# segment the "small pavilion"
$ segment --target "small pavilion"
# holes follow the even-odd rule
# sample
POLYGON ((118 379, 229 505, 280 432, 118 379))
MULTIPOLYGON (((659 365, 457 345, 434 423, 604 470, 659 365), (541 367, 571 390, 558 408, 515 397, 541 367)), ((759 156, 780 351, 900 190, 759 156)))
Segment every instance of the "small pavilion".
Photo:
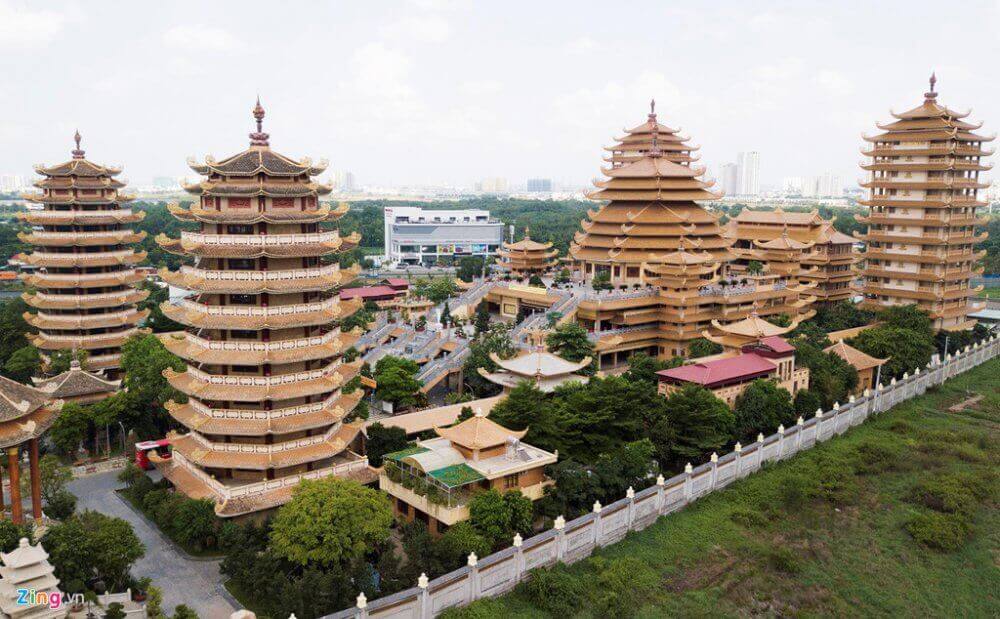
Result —
POLYGON ((541 243, 531 239, 529 229, 525 228, 525 237, 517 242, 505 242, 499 252, 500 266, 515 275, 520 276, 543 273, 555 267, 558 262, 558 250, 553 249, 553 242, 541 243))
MULTIPOLYGON (((0 447, 7 451, 10 488, 11 516, 14 523, 24 523, 21 501, 20 472, 20 450, 27 443, 29 452, 30 487, 32 510, 36 523, 41 521, 42 513, 38 439, 54 422, 64 403, 60 400, 51 400, 49 393, 40 389, 21 384, 0 375, 0 447)), ((0 513, 3 509, 3 495, 0 491, 0 513)))
POLYGON ((504 393, 508 393, 522 381, 530 382, 543 392, 550 393, 558 387, 572 381, 586 384, 590 377, 576 373, 588 366, 592 360, 589 356, 577 362, 571 362, 547 351, 544 345, 544 333, 540 331, 533 331, 530 337, 535 341, 534 351, 509 359, 502 359, 494 353, 490 353, 490 359, 499 366, 497 372, 489 372, 484 367, 477 370, 482 377, 503 387, 504 393))
POLYGON ((71 363, 69 370, 47 379, 31 378, 37 388, 47 394, 49 398, 54 400, 58 399, 66 402, 89 403, 99 401, 111 396, 119 390, 122 380, 108 380, 90 372, 83 370, 79 361, 75 359, 71 363))
POLYGON ((8 553, 0 553, 0 616, 7 618, 44 619, 67 616, 68 607, 63 603, 53 608, 53 598, 57 596, 60 600, 65 601, 65 594, 58 589, 59 579, 55 577, 53 567, 48 560, 48 554, 40 544, 30 545, 28 538, 20 538, 18 547, 8 553), (28 600, 28 604, 19 603, 20 594, 18 590, 27 590, 35 595, 28 600))
POLYGON ((835 354, 854 367, 858 375, 858 383, 855 389, 855 395, 875 386, 877 369, 890 359, 881 359, 873 357, 847 344, 843 339, 824 349, 824 352, 835 354))

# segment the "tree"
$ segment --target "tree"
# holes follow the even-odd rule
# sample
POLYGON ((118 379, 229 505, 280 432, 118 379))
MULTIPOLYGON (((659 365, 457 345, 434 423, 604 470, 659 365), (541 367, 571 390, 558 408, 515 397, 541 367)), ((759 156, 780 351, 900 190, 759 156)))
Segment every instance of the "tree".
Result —
POLYGON ((144 325, 155 333, 178 331, 184 330, 184 326, 165 316, 160 307, 161 303, 168 301, 169 295, 169 290, 167 286, 162 286, 152 281, 144 280, 138 284, 138 288, 150 292, 146 299, 138 303, 138 310, 148 310, 149 314, 144 325))
POLYGON ((279 555, 296 564, 305 566, 311 564, 323 567, 345 567, 363 556, 375 545, 387 541, 393 518, 391 506, 386 495, 350 480, 327 477, 319 479, 302 481, 293 492, 292 500, 280 508, 273 522, 270 537, 270 546, 279 555))
MULTIPOLYGON (((4 365, 14 352, 30 345, 26 336, 30 329, 23 315, 28 312, 28 306, 19 296, 0 303, 0 364, 4 365)), ((6 228, 0 225, 0 231, 6 228)))
POLYGON ((440 322, 446 329, 449 324, 453 322, 449 305, 447 301, 445 301, 440 316, 440 322))
POLYGON ((465 521, 451 526, 432 547, 436 562, 442 567, 438 568, 443 572, 460 567, 465 564, 470 553, 474 553, 479 557, 483 557, 489 554, 494 545, 471 522, 465 521))
POLYGON ((854 303, 850 301, 842 301, 832 305, 818 306, 816 315, 810 320, 800 324, 796 331, 800 330, 806 324, 814 325, 824 332, 830 332, 859 327, 870 323, 875 320, 875 313, 868 311, 862 310, 854 303))
POLYGON ((592 378, 588 384, 570 383, 557 388, 554 394, 554 402, 560 453, 586 463, 594 462, 599 455, 626 443, 643 437, 647 418, 662 411, 665 400, 657 395, 654 387, 640 383, 632 384, 619 375, 605 378, 592 378))
MULTIPOLYGON (((816 397, 808 396, 811 404, 818 396, 819 404, 808 411, 811 415, 817 408, 830 409, 834 402, 844 402, 854 390, 858 382, 857 372, 851 365, 834 353, 827 353, 821 348, 810 341, 810 335, 806 334, 791 340, 796 350, 796 361, 799 366, 810 368, 809 391, 816 397)), ((822 334, 821 345, 829 346, 829 340, 822 334)), ((799 405, 805 406, 805 401, 799 405)))
POLYGON ((72 479, 72 472, 57 457, 47 454, 40 459, 39 463, 40 485, 40 494, 43 501, 48 504, 61 500, 62 496, 68 492, 67 485, 72 479))
MULTIPOLYGON (((574 321, 560 325, 546 337, 546 343, 550 351, 566 360, 575 362, 580 361, 588 357, 592 359, 596 358, 594 345, 589 338, 588 331, 578 323, 574 321)), ((589 373, 594 373, 592 368, 589 373)))
POLYGON ((602 271, 593 276, 591 283, 591 287, 596 291, 607 290, 611 290, 613 286, 610 281, 610 274, 606 271, 602 271))
POLYGON ((145 555, 145 548, 126 521, 90 511, 85 511, 57 524, 50 526, 40 541, 49 553, 56 575, 70 593, 81 592, 93 575, 105 583, 106 588, 111 591, 122 591, 130 581, 130 569, 137 560, 145 555))
POLYGON ((630 382, 644 382, 655 386, 658 383, 657 372, 668 368, 668 363, 660 360, 656 357, 652 357, 643 352, 638 352, 631 355, 628 359, 628 370, 623 374, 624 378, 630 382))
POLYGON ((933 334, 933 322, 928 313, 911 304, 903 306, 892 306, 879 312, 878 317, 885 326, 908 330, 930 338, 933 334))
POLYGON ((0 520, 0 552, 9 553, 18 547, 20 538, 34 539, 34 528, 33 524, 30 520, 21 524, 16 524, 10 520, 5 518, 0 520))
POLYGON ((848 344, 876 358, 889 359, 882 368, 882 380, 886 382, 893 377, 900 378, 906 371, 911 373, 918 368, 924 368, 930 360, 935 351, 932 337, 918 331, 886 325, 863 330, 856 338, 848 340, 848 344))
POLYGON ((529 285, 536 287, 546 287, 541 277, 537 274, 532 274, 529 279, 529 285))
POLYGON ((736 435, 738 439, 751 443, 758 434, 762 432, 769 434, 780 425, 791 426, 796 418, 790 393, 785 389, 780 387, 772 380, 759 379, 752 382, 736 400, 734 408, 736 435))
POLYGON ((555 282, 559 284, 565 284, 569 282, 571 278, 571 274, 568 268, 564 267, 558 271, 555 277, 555 282))
POLYGON ((720 353, 724 350, 722 346, 703 337, 691 341, 688 347, 688 353, 691 358, 695 359, 720 353))
POLYGON ((191 608, 184 604, 180 604, 175 609, 172 619, 199 619, 199 615, 191 608))
POLYGON ((531 501, 518 490, 509 491, 502 494, 496 489, 476 493, 469 503, 470 523, 495 549, 510 541, 515 533, 530 534, 533 507, 531 501))
POLYGON ((381 358, 376 364, 374 371, 374 378, 377 383, 375 397, 381 400, 391 402, 396 408, 403 408, 421 405, 427 399, 421 392, 422 384, 415 377, 420 368, 414 361, 398 357, 388 355, 381 358))
POLYGON ((478 372, 479 367, 488 372, 495 372, 498 368, 497 364, 491 359, 490 354, 495 354, 502 359, 507 359, 513 357, 517 351, 510 337, 510 326, 503 323, 496 323, 490 325, 486 331, 480 333, 474 341, 469 344, 469 354, 464 364, 464 374, 466 383, 477 396, 484 397, 499 392, 498 386, 482 377, 478 372))
POLYGON ((370 466, 377 467, 382 465, 383 456, 388 453, 399 451, 406 448, 409 444, 405 430, 398 427, 385 427, 380 423, 376 422, 366 428, 367 439, 366 444, 366 451, 370 466))
POLYGON ((49 362, 46 369, 47 373, 55 375, 68 371, 71 367, 73 361, 77 361, 82 368, 86 369, 86 360, 89 353, 85 350, 56 350, 49 354, 49 362))
POLYGON ((41 357, 37 349, 30 344, 15 351, 6 361, 3 365, 3 374, 7 377, 18 382, 31 385, 31 377, 39 374, 42 363, 41 357))
POLYGON ((178 372, 184 371, 186 366, 183 360, 169 352, 154 334, 131 337, 122 347, 121 365, 125 375, 122 385, 125 389, 124 394, 115 395, 123 398, 123 412, 121 421, 128 427, 134 428, 139 437, 161 436, 169 427, 169 417, 164 406, 167 401, 186 402, 186 396, 171 387, 163 375, 163 371, 170 368, 178 372))
POLYGON ((423 278, 419 279, 413 286, 414 292, 419 296, 425 298, 436 303, 440 303, 457 293, 458 289, 456 282, 452 278, 446 277, 441 277, 430 280, 423 278))
POLYGON ((479 256, 467 256, 460 259, 458 265, 456 272, 456 276, 463 281, 468 283, 471 282, 482 273, 484 258, 479 256))
POLYGON ((748 264, 746 270, 747 274, 752 276, 761 275, 764 271, 763 264, 759 261, 755 260, 751 260, 748 264))
POLYGON ((708 390, 698 385, 687 385, 672 393, 666 400, 667 415, 661 423, 668 424, 669 431, 661 426, 656 433, 660 436, 670 436, 673 442, 665 448, 658 446, 658 457, 664 458, 660 463, 668 468, 675 468, 688 462, 702 459, 711 453, 720 451, 730 440, 735 424, 734 414, 725 403, 717 398, 708 390))
POLYGON ((781 313, 776 315, 770 316, 768 319, 771 323, 779 327, 789 327, 792 321, 789 315, 784 313, 781 313))
POLYGON ((489 330, 490 324, 490 316, 487 302, 483 300, 477 305, 474 319, 475 337, 478 338, 489 330))
POLYGON ((126 619, 127 615, 124 611, 124 607, 121 603, 115 602, 110 604, 109 604, 105 611, 104 619, 126 619))
POLYGON ((180 543, 185 545, 203 547, 214 546, 214 537, 218 522, 214 509, 214 503, 207 499, 185 499, 180 503, 174 517, 173 526, 177 538, 180 543))
POLYGON ((65 404, 53 423, 49 433, 50 438, 60 452, 67 455, 74 455, 87 435, 91 420, 90 411, 79 403, 71 402, 65 404))
POLYGON ((796 415, 807 418, 815 414, 815 411, 823 408, 823 398, 811 389, 800 389, 796 394, 793 401, 794 410, 796 415))

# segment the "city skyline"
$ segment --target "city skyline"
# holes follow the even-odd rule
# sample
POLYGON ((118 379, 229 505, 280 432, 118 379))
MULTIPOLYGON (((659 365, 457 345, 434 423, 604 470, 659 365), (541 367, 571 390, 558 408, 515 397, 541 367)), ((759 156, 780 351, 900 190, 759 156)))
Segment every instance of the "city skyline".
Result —
POLYGON ((33 163, 61 161, 70 148, 73 131, 81 130, 85 147, 103 160, 121 163, 138 184, 156 176, 184 176, 186 158, 238 147, 249 128, 246 114, 258 93, 268 110, 267 129, 282 148, 329 160, 332 168, 351 170, 363 184, 472 186, 486 176, 518 181, 540 177, 583 186, 600 173, 593 157, 625 127, 643 120, 650 97, 657 100, 662 121, 700 138, 704 164, 714 168, 743 151, 761 152, 760 185, 779 187, 784 177, 832 173, 854 186, 862 134, 892 106, 902 109, 920 98, 931 70, 937 71, 941 95, 961 109, 980 102, 975 114, 989 123, 1000 116, 1000 87, 987 77, 987 64, 967 60, 989 57, 992 27, 1000 18, 1000 6, 982 1, 980 9, 993 18, 973 21, 944 15, 931 3, 887 3, 865 9, 866 19, 878 24, 891 19, 909 32, 905 39, 873 39, 858 27, 854 3, 826 6, 820 18, 811 3, 745 5, 727 2, 695 10, 644 3, 628 12, 661 22, 659 29, 632 32, 627 50, 614 46, 592 14, 604 8, 583 2, 574 13, 543 6, 524 21, 518 3, 474 9, 466 3, 425 1, 395 3, 390 16, 347 4, 308 6, 308 21, 263 3, 198 5, 183 2, 155 7, 57 2, 40 9, 0 2, 0 49, 5 53, 8 89, 19 94, 0 103, 0 173, 30 177, 33 163), (60 79, 43 81, 83 44, 98 75, 71 72, 60 79), (386 167, 383 160, 390 151, 409 155, 407 166, 386 167), (884 72, 878 67, 887 62, 905 64, 905 71, 884 72), (97 36, 105 28, 116 29, 116 38, 97 36), (269 37, 251 35, 266 22, 269 37), (944 43, 931 49, 922 42, 931 37, 944 43))

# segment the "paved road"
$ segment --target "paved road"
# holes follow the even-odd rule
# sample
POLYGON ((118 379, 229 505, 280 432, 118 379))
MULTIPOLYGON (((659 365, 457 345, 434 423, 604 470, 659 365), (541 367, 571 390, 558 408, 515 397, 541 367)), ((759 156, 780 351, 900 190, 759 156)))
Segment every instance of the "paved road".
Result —
POLYGON ((146 555, 136 563, 132 571, 135 578, 150 577, 163 592, 163 609, 172 614, 176 606, 183 603, 195 610, 203 619, 226 618, 237 609, 221 593, 223 578, 218 569, 219 562, 191 560, 181 553, 120 498, 113 491, 121 485, 116 478, 118 472, 110 472, 76 479, 69 484, 69 489, 79 498, 78 510, 85 509, 124 519, 129 522, 146 548, 146 555))

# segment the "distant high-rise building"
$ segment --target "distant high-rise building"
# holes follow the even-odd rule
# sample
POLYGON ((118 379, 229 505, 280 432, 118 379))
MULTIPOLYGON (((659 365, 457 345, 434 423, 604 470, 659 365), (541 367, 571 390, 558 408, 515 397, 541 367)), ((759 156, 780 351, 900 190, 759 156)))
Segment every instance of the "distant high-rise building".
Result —
POLYGON ((488 178, 484 178, 475 185, 476 190, 485 193, 496 194, 509 193, 509 185, 507 179, 502 177, 490 177, 488 178))
POLYGON ((733 196, 739 193, 739 167, 734 163, 723 164, 721 171, 721 179, 720 177, 721 188, 726 196, 733 196))
POLYGON ((756 196, 760 194, 759 175, 759 153, 755 151, 740 152, 737 161, 737 165, 739 169, 739 182, 737 194, 741 196, 756 196))
POLYGON ((24 177, 19 175, 0 175, 0 192, 7 193, 19 192, 27 187, 24 177))
POLYGON ((782 192, 787 195, 802 195, 804 184, 802 177, 785 177, 782 182, 782 192))
POLYGON ((354 174, 349 171, 342 170, 333 172, 331 179, 334 189, 341 193, 353 191, 356 189, 356 180, 354 174))
POLYGON ((839 176, 829 173, 809 178, 803 185, 802 195, 808 197, 839 197, 843 196, 843 184, 839 176))
POLYGON ((527 179, 527 192, 552 192, 552 179, 544 178, 527 179))
POLYGON ((152 178, 152 186, 158 189, 168 190, 181 187, 179 183, 174 177, 158 176, 152 178))

